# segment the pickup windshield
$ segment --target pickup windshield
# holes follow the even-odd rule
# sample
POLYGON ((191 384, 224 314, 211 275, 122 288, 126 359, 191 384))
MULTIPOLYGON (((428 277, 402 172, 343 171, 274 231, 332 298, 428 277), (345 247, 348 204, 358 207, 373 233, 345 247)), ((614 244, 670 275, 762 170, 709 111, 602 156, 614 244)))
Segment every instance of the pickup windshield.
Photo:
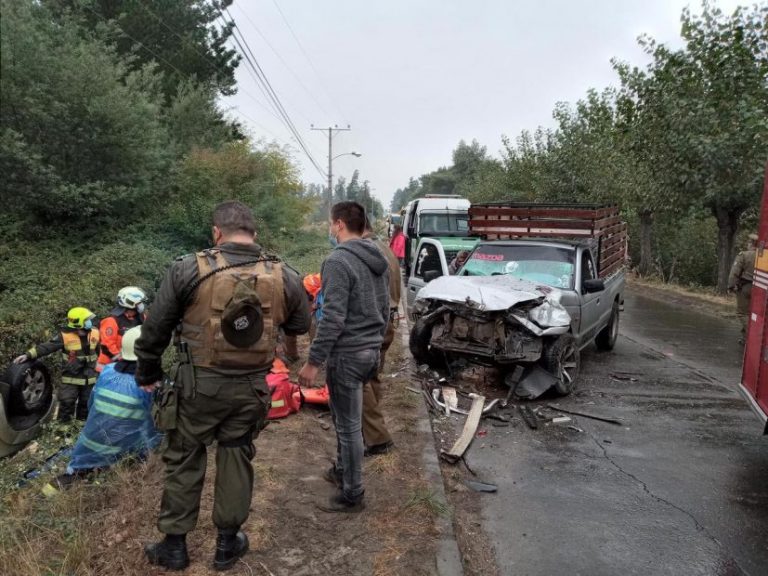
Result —
POLYGON ((431 213, 427 212, 421 214, 419 218, 419 234, 427 236, 466 236, 469 230, 468 221, 468 215, 466 212, 460 213, 431 213))
POLYGON ((573 289, 575 251, 551 246, 542 246, 480 245, 475 250, 460 271, 458 275, 483 276, 508 274, 529 281, 563 289, 573 289))

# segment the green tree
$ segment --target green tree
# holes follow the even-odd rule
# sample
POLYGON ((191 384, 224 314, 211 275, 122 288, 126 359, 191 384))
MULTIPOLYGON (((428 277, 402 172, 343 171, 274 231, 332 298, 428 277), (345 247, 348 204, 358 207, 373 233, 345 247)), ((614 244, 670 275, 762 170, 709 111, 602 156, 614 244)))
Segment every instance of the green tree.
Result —
POLYGON ((133 66, 138 69, 153 61, 163 73, 162 89, 168 101, 176 96, 178 84, 195 77, 196 82, 210 86, 225 96, 236 93, 235 71, 241 58, 234 49, 227 47, 227 42, 232 35, 232 25, 216 23, 222 11, 232 4, 233 0, 125 0, 118 2, 111 0, 42 0, 59 15, 75 14, 92 31, 114 44, 119 55, 132 56, 133 66))
POLYGON ((730 17, 705 2, 701 16, 694 16, 687 8, 682 14, 682 36, 686 46, 675 51, 647 37, 642 42, 653 61, 644 72, 621 70, 623 83, 633 97, 638 119, 632 125, 640 129, 643 139, 639 144, 641 159, 661 187, 665 201, 682 205, 696 202, 710 211, 718 224, 717 261, 717 288, 724 293, 741 216, 758 202, 765 154, 768 144, 768 5, 739 8, 730 17))
POLYGON ((81 230, 127 214, 140 215, 154 193, 163 188, 161 181, 170 163, 169 136, 161 121, 162 109, 159 87, 161 77, 152 65, 137 67, 120 58, 113 48, 96 39, 84 38, 76 22, 68 17, 55 23, 46 8, 36 3, 1 0, 0 37, 0 162, 4 169, 3 210, 13 206, 41 222, 68 227, 74 224, 81 230))
POLYGON ((193 151, 181 162, 173 191, 168 200, 167 215, 164 219, 167 231, 179 241, 191 246, 205 246, 210 234, 211 207, 219 202, 233 199, 239 200, 252 207, 257 220, 259 237, 268 241, 283 232, 298 230, 312 207, 303 197, 302 187, 297 177, 297 171, 290 159, 281 149, 271 146, 255 148, 247 141, 231 142, 217 150, 198 149, 193 151))

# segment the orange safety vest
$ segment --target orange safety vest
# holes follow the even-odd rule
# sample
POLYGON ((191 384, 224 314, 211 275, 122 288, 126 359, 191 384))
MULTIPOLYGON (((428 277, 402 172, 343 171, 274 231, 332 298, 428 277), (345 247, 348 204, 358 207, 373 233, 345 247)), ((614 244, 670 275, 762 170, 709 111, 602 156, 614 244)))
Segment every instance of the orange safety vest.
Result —
POLYGON ((94 384, 98 376, 93 370, 93 365, 96 361, 99 344, 99 330, 94 328, 88 331, 88 351, 83 349, 81 338, 77 331, 60 332, 63 344, 62 358, 64 362, 61 381, 64 384, 86 385, 94 384))
MULTIPOLYGON (((258 368, 271 365, 274 355, 278 328, 286 316, 281 264, 270 261, 264 261, 254 264, 234 267, 217 272, 198 285, 192 303, 185 311, 182 322, 181 340, 187 343, 193 365, 201 367, 258 368), (263 336, 248 348, 238 348, 228 343, 221 332, 221 320, 223 311, 233 295, 238 279, 256 277, 255 289, 260 299, 263 318, 263 336)), ((229 266, 219 249, 210 249, 196 254, 199 278, 209 275, 215 268, 218 270, 229 266)))
POLYGON ((101 321, 99 330, 101 339, 97 364, 95 370, 100 373, 106 365, 116 361, 120 353, 123 334, 129 329, 141 325, 142 321, 138 313, 133 320, 129 319, 123 314, 116 316, 110 316, 101 321))

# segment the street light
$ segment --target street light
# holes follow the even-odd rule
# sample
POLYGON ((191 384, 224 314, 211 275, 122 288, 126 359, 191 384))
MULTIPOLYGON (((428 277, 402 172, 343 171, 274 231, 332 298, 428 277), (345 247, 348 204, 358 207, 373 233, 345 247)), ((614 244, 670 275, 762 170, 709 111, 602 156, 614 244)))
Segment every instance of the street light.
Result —
MULTIPOLYGON (((332 164, 333 160, 346 155, 351 155, 358 158, 362 156, 362 153, 352 152, 344 153, 331 157, 329 153, 328 171, 328 187, 329 203, 328 207, 329 215, 329 221, 331 214, 331 209, 333 194, 332 184, 333 180, 332 173, 332 164)), ((329 141, 329 151, 330 153, 330 139, 329 141)))

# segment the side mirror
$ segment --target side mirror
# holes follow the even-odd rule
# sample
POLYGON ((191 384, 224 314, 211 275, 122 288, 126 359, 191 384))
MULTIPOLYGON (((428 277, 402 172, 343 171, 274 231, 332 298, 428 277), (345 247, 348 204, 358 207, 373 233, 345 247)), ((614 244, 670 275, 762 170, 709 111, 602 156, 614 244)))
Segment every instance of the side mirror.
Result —
POLYGON ((426 284, 427 283, 433 280, 442 276, 442 273, 438 270, 429 270, 425 272, 424 271, 423 278, 426 284))
POLYGON ((583 289, 585 293, 594 293, 606 290, 605 289, 605 284, 603 279, 591 279, 583 281, 583 289))

